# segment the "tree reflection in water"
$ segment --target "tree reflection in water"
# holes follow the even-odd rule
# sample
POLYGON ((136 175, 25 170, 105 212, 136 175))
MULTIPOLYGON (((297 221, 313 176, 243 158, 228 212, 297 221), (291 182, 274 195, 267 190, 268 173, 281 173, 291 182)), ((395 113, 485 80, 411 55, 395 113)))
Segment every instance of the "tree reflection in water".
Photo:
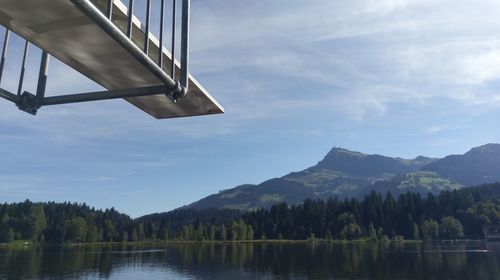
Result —
POLYGON ((435 243, 413 244, 381 243, 377 244, 365 243, 309 243, 303 244, 281 243, 229 243, 225 244, 197 243, 199 244, 135 246, 127 245, 115 246, 53 247, 33 247, 20 249, 0 248, 0 279, 114 279, 117 271, 133 274, 139 271, 148 271, 158 279, 165 279, 164 274, 167 270, 179 275, 187 275, 191 278, 248 279, 263 278, 294 279, 298 278, 321 279, 458 279, 500 279, 499 265, 500 249, 493 246, 488 247, 483 243, 435 243))

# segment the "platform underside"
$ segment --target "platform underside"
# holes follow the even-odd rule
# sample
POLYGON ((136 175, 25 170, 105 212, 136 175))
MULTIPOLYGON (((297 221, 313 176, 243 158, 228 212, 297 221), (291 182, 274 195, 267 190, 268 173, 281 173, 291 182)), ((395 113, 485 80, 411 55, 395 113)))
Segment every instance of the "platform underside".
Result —
MULTIPOLYGON (((92 80, 109 90, 113 90, 161 85, 161 81, 131 54, 105 32, 69 0, 0 0, 0 23, 92 80)), ((187 95, 175 104, 163 94, 151 96, 127 98, 128 101, 158 119, 224 113, 223 107, 190 75, 189 82, 189 90, 187 95)), ((112 20, 119 29, 125 32, 127 25, 127 9, 121 1, 115 0, 112 20)), ((142 49, 144 42, 145 35, 139 21, 134 17, 134 23, 132 40, 142 49)), ((158 40, 150 35, 149 57, 158 62, 158 40)), ((164 60, 163 69, 167 74, 171 59, 171 54, 163 48, 163 54, 164 60)), ((91 0, 102 11, 106 10, 107 0, 91 0)), ((178 62, 176 61, 177 73, 180 73, 178 62)), ((58 79, 53 76, 49 79, 58 79)))

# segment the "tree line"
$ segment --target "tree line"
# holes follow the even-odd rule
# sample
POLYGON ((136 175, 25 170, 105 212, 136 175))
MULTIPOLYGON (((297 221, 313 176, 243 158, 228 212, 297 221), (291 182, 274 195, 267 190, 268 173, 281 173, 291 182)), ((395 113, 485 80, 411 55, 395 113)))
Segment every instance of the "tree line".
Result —
POLYGON ((237 241, 259 239, 280 239, 303 240, 312 238, 352 240, 357 239, 377 240, 398 239, 458 239, 463 238, 478 239, 483 238, 482 226, 500 223, 500 183, 452 191, 445 191, 437 195, 429 194, 424 197, 415 193, 405 193, 396 198, 389 192, 383 195, 379 193, 373 192, 362 199, 339 199, 334 197, 325 201, 308 199, 299 205, 277 204, 269 208, 243 213, 236 210, 212 209, 204 210, 182 209, 160 214, 155 214, 134 219, 111 208, 103 210, 91 208, 85 204, 67 203, 35 203, 27 200, 22 203, 0 204, 0 242, 10 242, 16 240, 27 240, 50 243, 81 242, 138 242, 150 240, 230 240, 237 241))

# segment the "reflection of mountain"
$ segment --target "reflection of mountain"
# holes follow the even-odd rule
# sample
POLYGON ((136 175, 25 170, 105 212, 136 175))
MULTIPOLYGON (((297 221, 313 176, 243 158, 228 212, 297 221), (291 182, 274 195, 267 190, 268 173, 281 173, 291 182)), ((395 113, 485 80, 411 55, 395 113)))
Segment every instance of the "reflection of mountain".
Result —
POLYGON ((447 279, 463 280, 468 279, 500 279, 498 253, 479 254, 475 252, 473 257, 468 257, 468 249, 480 250, 485 248, 486 244, 470 243, 447 244, 443 249, 439 243, 427 244, 387 244, 355 243, 351 244, 331 243, 308 244, 272 243, 265 244, 241 243, 229 243, 223 244, 205 243, 162 246, 158 247, 138 246, 73 247, 67 248, 54 247, 50 248, 40 247, 20 249, 0 249, 0 279, 185 279, 356 279, 431 279, 438 275, 446 275, 447 279))
POLYGON ((443 190, 450 190, 467 186, 500 181, 500 144, 488 144, 471 150, 463 155, 453 155, 440 159, 436 159, 420 156, 414 159, 393 158, 380 155, 370 155, 339 148, 334 148, 316 165, 302 171, 291 173, 280 178, 275 178, 264 182, 258 185, 242 185, 232 189, 225 190, 197 201, 186 207, 199 209, 210 208, 230 208, 247 210, 270 206, 276 203, 284 201, 293 204, 300 203, 307 198, 325 199, 335 195, 341 197, 360 197, 372 190, 380 192, 390 191, 395 195, 408 191, 423 193, 431 192, 437 193, 443 190))

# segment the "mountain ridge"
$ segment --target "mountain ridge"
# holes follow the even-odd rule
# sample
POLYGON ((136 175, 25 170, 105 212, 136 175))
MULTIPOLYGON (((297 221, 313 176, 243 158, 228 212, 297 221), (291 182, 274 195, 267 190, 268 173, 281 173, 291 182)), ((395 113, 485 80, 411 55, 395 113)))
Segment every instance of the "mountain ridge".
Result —
POLYGON ((461 155, 450 155, 443 158, 434 158, 419 156, 412 159, 407 159, 376 154, 367 154, 338 147, 333 148, 315 165, 300 171, 290 173, 281 177, 273 178, 256 185, 250 184, 245 184, 213 194, 183 207, 198 209, 214 208, 246 210, 252 210, 269 207, 275 203, 284 202, 291 204, 297 204, 308 198, 317 199, 326 199, 333 196, 337 196, 341 198, 359 198, 374 190, 380 192, 385 192, 389 191, 396 195, 409 191, 424 194, 428 192, 435 193, 445 190, 452 190, 470 186, 500 181, 500 144, 492 143, 473 148, 461 155))

